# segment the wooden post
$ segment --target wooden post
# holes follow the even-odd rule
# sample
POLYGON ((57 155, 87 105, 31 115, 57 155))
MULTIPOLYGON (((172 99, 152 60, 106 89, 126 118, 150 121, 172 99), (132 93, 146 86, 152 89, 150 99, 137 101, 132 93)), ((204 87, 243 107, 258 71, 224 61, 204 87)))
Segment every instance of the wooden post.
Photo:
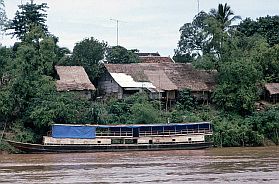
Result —
POLYGON ((220 145, 221 143, 220 147, 222 148, 222 132, 220 130, 220 145))
POLYGON ((168 96, 169 92, 167 90, 166 93, 166 113, 168 109, 168 96))
POLYGON ((279 144, 278 129, 276 128, 275 130, 276 132, 277 144, 279 144))
POLYGON ((2 134, 0 138, 0 144, 2 140, 2 138, 3 138, 6 127, 6 123, 5 121, 4 128, 2 134))

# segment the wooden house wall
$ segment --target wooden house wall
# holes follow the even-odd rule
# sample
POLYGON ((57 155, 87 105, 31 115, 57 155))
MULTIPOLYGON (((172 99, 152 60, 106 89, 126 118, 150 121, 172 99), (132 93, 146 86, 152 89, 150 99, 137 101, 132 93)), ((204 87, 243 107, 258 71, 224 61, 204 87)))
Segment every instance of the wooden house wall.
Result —
POLYGON ((279 94, 274 94, 272 95, 268 92, 270 91, 265 90, 264 95, 264 100, 269 102, 275 104, 279 102, 279 94))
MULTIPOLYGON (((105 72, 100 78, 98 83, 99 95, 102 95, 106 97, 111 96, 109 97, 114 97, 120 99, 124 98, 131 95, 132 94, 127 93, 127 91, 118 85, 118 84, 111 76, 108 72, 105 72)), ((168 98, 168 100, 176 100, 176 95, 177 91, 174 90, 165 92, 160 94, 160 98, 158 92, 156 93, 145 90, 143 90, 147 92, 150 99, 160 99, 158 98, 164 99, 168 98)), ((198 99, 196 100, 208 101, 206 102, 210 101, 210 92, 206 91, 202 92, 192 91, 192 95, 198 99)), ((137 91, 143 91, 141 90, 143 89, 139 90, 137 91)))
POLYGON ((106 73, 102 75, 98 83, 98 86, 100 95, 109 96, 114 97, 120 99, 123 97, 123 90, 116 82, 111 76, 108 72, 104 72, 106 73))
POLYGON ((170 100, 175 100, 176 98, 176 97, 175 93, 176 95, 175 90, 171 90, 173 91, 166 91, 167 98, 170 100))

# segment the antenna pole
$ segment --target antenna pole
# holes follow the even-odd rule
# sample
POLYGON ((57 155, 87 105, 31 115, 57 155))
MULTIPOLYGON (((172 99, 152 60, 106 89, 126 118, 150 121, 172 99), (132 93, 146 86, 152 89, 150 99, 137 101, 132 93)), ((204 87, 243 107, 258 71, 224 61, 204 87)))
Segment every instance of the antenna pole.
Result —
POLYGON ((117 26, 117 36, 116 34, 117 40, 117 47, 119 44, 119 20, 117 19, 109 19, 112 21, 116 22, 117 26))
POLYGON ((117 22, 117 47, 119 44, 119 20, 115 21, 117 22))
POLYGON ((198 6, 198 14, 200 11, 200 4, 199 0, 197 0, 198 6))

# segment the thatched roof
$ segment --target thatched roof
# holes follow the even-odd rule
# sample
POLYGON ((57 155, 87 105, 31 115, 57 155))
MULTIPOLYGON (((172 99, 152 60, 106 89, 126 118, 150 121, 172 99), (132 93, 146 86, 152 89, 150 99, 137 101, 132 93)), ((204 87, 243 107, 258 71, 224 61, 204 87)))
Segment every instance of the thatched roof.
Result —
POLYGON ((139 56, 140 63, 174 63, 174 62, 170 57, 154 56, 141 56, 140 58, 139 56))
POLYGON ((279 94, 279 83, 268 83, 266 84, 265 85, 266 90, 271 94, 269 95, 272 95, 279 94))
POLYGON ((88 75, 87 74, 82 66, 55 66, 55 68, 60 79, 56 81, 56 85, 57 91, 71 91, 90 90, 96 90, 96 89, 89 79, 88 75))
POLYGON ((138 63, 134 64, 105 64, 105 67, 109 73, 123 73, 132 77, 135 81, 142 82, 151 82, 157 89, 168 90, 175 90, 190 89, 193 91, 212 91, 216 84, 215 78, 217 73, 216 71, 208 71, 198 70, 194 69, 191 64, 173 63, 138 63))

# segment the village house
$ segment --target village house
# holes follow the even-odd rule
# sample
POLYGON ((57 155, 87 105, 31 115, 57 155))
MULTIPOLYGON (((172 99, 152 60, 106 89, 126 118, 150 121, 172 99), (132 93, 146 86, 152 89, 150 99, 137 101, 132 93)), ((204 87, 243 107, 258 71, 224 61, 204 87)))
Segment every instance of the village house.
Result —
POLYGON ((269 102, 274 103, 274 104, 279 102, 279 83, 268 83, 264 85, 265 89, 264 99, 269 102))
POLYGON ((146 91, 150 99, 159 99, 164 101, 169 106, 176 100, 178 91, 185 89, 191 90, 193 96, 204 103, 208 103, 211 94, 216 84, 216 71, 195 70, 192 65, 193 64, 187 63, 188 64, 168 62, 161 62, 159 63, 144 63, 122 64, 104 64, 105 70, 98 83, 99 94, 105 97, 110 97, 112 96, 120 99, 140 91, 146 91))
POLYGON ((87 74, 82 66, 55 66, 56 71, 59 78, 60 79, 56 81, 56 87, 57 91, 62 92, 66 92, 70 91, 75 93, 78 95, 87 99, 91 99, 92 95, 92 93, 96 90, 95 86, 91 83, 87 74))

